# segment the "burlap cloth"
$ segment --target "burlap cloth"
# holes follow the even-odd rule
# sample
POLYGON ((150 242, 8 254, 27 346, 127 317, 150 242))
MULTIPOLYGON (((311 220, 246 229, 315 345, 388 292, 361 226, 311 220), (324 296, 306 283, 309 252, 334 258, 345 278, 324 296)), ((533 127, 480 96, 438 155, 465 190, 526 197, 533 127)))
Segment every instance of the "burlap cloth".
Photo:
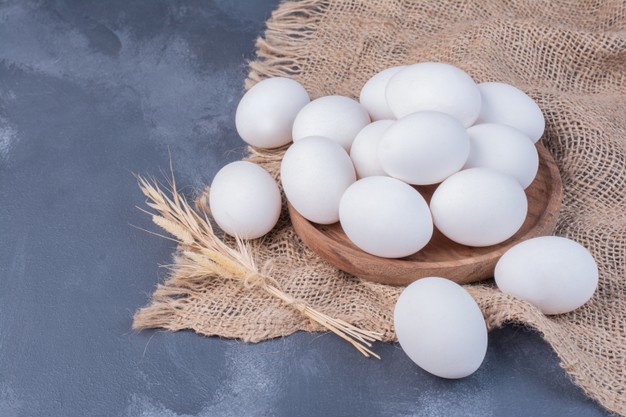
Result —
MULTIPOLYGON (((611 411, 626 415, 626 162, 626 4, 622 0, 550 1, 463 1, 307 0, 282 4, 269 19, 264 37, 257 42, 257 61, 251 63, 247 88, 266 76, 289 76, 301 82, 313 97, 336 94, 357 98, 362 85, 375 73, 390 66, 426 61, 443 61, 461 67, 479 82, 500 81, 517 86, 536 100, 546 116, 546 131, 542 140, 558 162, 564 185, 564 201, 555 233, 578 241, 591 251, 600 268, 600 285, 591 302, 567 315, 547 317, 528 304, 500 293, 491 282, 467 287, 478 302, 491 329, 511 321, 535 328, 556 351, 564 368, 585 393, 611 411)), ((151 304, 135 314, 135 328, 160 327, 171 330, 192 329, 202 334, 238 338, 251 342, 288 335, 298 330, 321 331, 295 311, 259 291, 218 277, 189 281, 173 275, 155 291, 151 304)), ((383 332, 385 341, 394 341, 392 317, 394 302, 402 289, 365 282, 341 272, 321 260, 300 242, 284 213, 280 225, 265 240, 258 254, 260 261, 272 259, 273 274, 287 292, 326 313, 368 329, 383 332)), ((250 158, 277 175, 283 150, 253 154, 250 158)))

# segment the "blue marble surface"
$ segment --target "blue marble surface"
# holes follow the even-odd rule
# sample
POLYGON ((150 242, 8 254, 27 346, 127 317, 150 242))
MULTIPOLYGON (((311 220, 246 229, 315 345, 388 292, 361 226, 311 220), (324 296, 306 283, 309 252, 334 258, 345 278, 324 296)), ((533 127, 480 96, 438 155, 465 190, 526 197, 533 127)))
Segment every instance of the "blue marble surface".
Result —
POLYGON ((150 294, 166 272, 157 265, 169 263, 173 244, 137 229, 152 228, 147 217, 137 209, 144 201, 132 173, 158 174, 169 166, 170 154, 179 184, 191 190, 208 183, 222 164, 241 158, 244 148, 234 129, 234 111, 242 92, 248 61, 253 58, 254 40, 261 32, 277 0, 215 1, 36 1, 0 0, 0 417, 173 416, 545 416, 599 416, 607 414, 570 382, 550 347, 536 333, 514 326, 491 332, 486 360, 477 373, 460 381, 441 380, 418 369, 395 344, 375 345, 383 360, 366 360, 333 334, 299 334, 250 346, 238 341, 202 337, 191 332, 131 331, 132 312, 147 303, 150 294))

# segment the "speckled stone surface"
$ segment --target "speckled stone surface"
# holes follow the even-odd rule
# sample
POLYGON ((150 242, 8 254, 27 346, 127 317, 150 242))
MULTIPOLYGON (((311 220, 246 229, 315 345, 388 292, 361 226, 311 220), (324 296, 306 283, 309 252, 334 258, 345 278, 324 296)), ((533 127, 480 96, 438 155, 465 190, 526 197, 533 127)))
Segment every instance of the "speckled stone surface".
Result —
POLYGON ((376 345, 383 361, 363 359, 348 345, 331 334, 300 334, 255 345, 199 336, 191 332, 131 331, 132 312, 147 303, 149 295, 166 272, 157 265, 168 263, 174 246, 137 228, 152 229, 148 218, 135 207, 144 203, 132 173, 157 174, 169 167, 170 154, 179 184, 191 190, 209 182, 221 165, 240 158, 244 148, 234 129, 234 110, 242 92, 247 60, 253 59, 254 43, 277 0, 179 2, 151 1, 38 1, 0 0, 0 417, 173 416, 523 416, 598 416, 607 414, 572 384, 549 347, 534 333, 516 327, 491 331, 486 361, 475 375, 460 381, 441 380, 418 369, 395 345, 376 345))

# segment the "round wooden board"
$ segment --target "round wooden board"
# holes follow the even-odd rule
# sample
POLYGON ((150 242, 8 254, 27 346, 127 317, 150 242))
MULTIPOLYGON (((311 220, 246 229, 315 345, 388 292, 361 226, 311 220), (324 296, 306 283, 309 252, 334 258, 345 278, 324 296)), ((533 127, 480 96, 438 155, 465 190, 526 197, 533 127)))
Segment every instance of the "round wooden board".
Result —
MULTIPOLYGON (((291 221, 295 231, 307 246, 328 262, 340 269, 365 280, 392 285, 406 285, 420 278, 431 276, 445 277, 461 284, 483 280, 492 277, 497 261, 504 252, 517 243, 534 237, 552 234, 558 217, 562 198, 562 184, 558 168, 551 155, 544 146, 537 144, 540 162, 538 173, 533 183, 525 190, 528 198, 528 215, 522 227, 513 237, 497 245, 479 248, 466 246, 453 242, 441 234, 436 228, 430 243, 420 251, 405 258, 395 259, 382 258, 366 253, 355 246, 344 233, 339 223, 328 225, 321 225, 310 222, 300 215, 292 206, 288 205, 291 221)), ((416 187, 428 202, 436 186, 416 187)))

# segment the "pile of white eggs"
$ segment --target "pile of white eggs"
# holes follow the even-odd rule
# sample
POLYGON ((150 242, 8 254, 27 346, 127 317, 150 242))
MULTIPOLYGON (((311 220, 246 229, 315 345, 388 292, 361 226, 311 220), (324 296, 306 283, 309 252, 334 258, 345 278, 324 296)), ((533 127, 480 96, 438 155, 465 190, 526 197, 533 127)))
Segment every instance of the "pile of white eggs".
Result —
MULTIPOLYGON (((508 239, 520 229, 527 215, 528 204, 524 190, 537 175, 539 160, 535 143, 542 135, 545 124, 541 110, 531 98, 515 87, 501 83, 476 84, 469 75, 457 67, 443 63, 425 62, 413 65, 389 68, 373 76, 362 88, 359 102, 344 96, 325 96, 311 101, 304 87, 292 79, 276 77, 261 81, 246 93, 237 107, 236 126, 241 137, 250 145, 260 148, 276 148, 293 142, 283 157, 280 176, 285 195, 294 209, 309 221, 320 224, 340 223, 348 238, 363 251, 380 257, 401 258, 417 252, 430 241, 435 226, 452 241, 471 246, 490 246, 508 239), (429 206, 415 186, 438 184, 429 206)), ((260 194, 270 186, 266 177, 251 189, 250 203, 227 216, 222 209, 246 198, 228 180, 239 175, 231 168, 228 173, 218 173, 212 188, 228 182, 231 198, 224 191, 212 197, 212 208, 217 222, 226 232, 248 238, 259 237, 271 229, 277 218, 276 191, 267 192, 272 204, 263 204, 260 194), (266 205, 276 210, 262 210, 266 205)), ((263 176, 258 170, 240 168, 244 177, 263 176)))
MULTIPOLYGON (((380 257, 401 258, 419 251, 429 243, 435 227, 453 242, 476 247, 495 245, 512 237, 523 224, 529 209, 525 190, 534 180, 540 164, 535 144, 543 134, 545 122, 540 108, 528 95, 511 85, 495 82, 477 83, 463 70, 445 63, 427 62, 390 68, 373 76, 363 87, 358 101, 338 95, 321 97, 311 101, 305 88, 295 80, 279 77, 266 79, 253 86, 243 97, 236 111, 236 129, 245 142, 257 148, 277 148, 293 142, 282 157, 280 179, 286 198, 296 211, 311 222, 322 224, 339 223, 350 240, 363 251, 380 257), (429 204, 414 186, 437 185, 429 204)), ((464 288, 444 278, 432 277, 419 280, 408 286, 397 301, 393 322, 401 346, 412 360, 429 372, 447 378, 465 377, 481 365, 487 346, 487 329, 478 305, 464 288)), ((560 314, 582 306, 594 293, 598 278, 597 265, 587 250, 574 241, 553 236, 528 240, 512 248, 499 260, 494 277, 501 290, 530 302, 547 314, 560 314)), ((282 206, 278 185, 267 171, 254 163, 239 161, 225 166, 214 178, 208 199, 214 219, 224 232, 246 239, 262 237, 276 225, 282 206)))

